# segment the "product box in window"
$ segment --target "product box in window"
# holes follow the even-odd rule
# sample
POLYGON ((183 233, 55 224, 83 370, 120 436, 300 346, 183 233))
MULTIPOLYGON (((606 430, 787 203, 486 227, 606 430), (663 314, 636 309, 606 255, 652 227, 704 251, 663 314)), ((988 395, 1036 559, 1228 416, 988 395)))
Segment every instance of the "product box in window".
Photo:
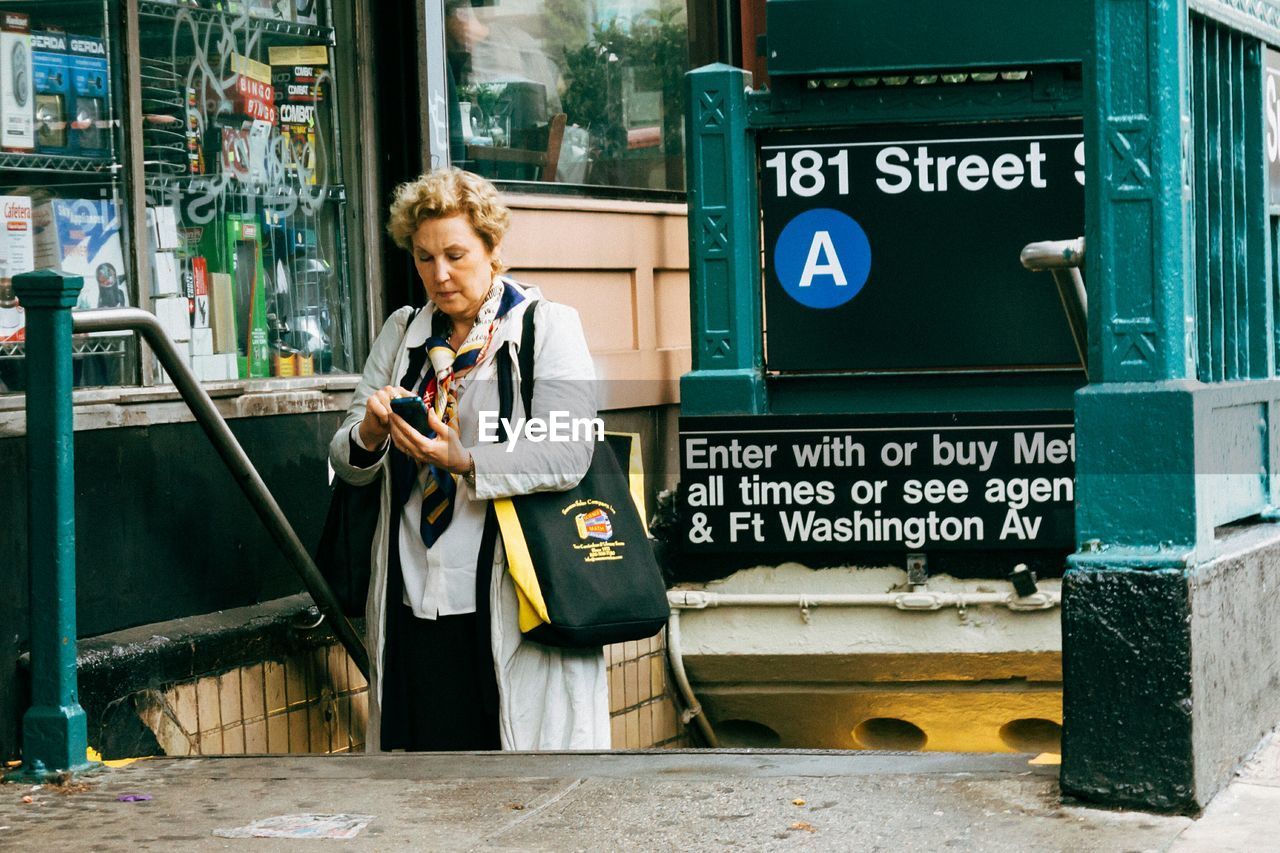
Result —
POLYGON ((38 151, 55 154, 64 154, 69 152, 69 109, 71 101, 71 72, 68 57, 68 38, 65 33, 53 31, 33 31, 31 35, 35 114, 35 144, 38 151))
POLYGON ((231 54, 233 81, 224 95, 225 101, 230 103, 230 112, 218 116, 218 125, 212 129, 215 135, 212 142, 220 152, 219 161, 222 173, 233 176, 240 182, 253 187, 266 185, 273 129, 278 119, 270 66, 239 54, 231 54))
POLYGON ((233 114, 251 121, 264 121, 274 126, 276 120, 275 95, 270 66, 239 54, 231 54, 231 68, 234 80, 229 93, 233 114))
POLYGON ((328 72, 328 48, 322 45, 271 47, 269 53, 275 87, 281 137, 289 147, 285 170, 311 185, 327 183, 327 160, 323 146, 328 138, 324 130, 324 93, 328 72))
POLYGON ((0 342, 23 340, 24 334, 24 316, 12 286, 12 277, 35 269, 32 222, 32 203, 30 198, 25 196, 0 196, 0 342))
POLYGON ((293 0, 246 0, 249 16, 277 20, 293 20, 292 12, 293 0))
MULTIPOLYGON (((270 376, 266 287, 261 224, 256 215, 228 213, 225 217, 225 230, 220 236, 216 228, 205 228, 201 255, 207 260, 209 273, 226 273, 229 278, 240 378, 265 378, 270 376)), ((211 304, 211 321, 217 329, 219 305, 211 304)), ((211 303, 215 303, 219 294, 211 293, 211 303)), ((215 349, 222 337, 215 333, 215 349)), ((210 287, 216 278, 210 275, 210 287)))
POLYGON ((196 329, 206 329, 210 328, 209 275, 206 258, 196 257, 191 260, 192 291, 191 316, 191 325, 196 329))
POLYGON ((319 0, 292 0, 293 8, 293 19, 297 22, 315 25, 319 23, 319 16, 318 12, 319 0))
POLYGON ((186 120, 185 137, 187 153, 188 173, 194 175, 200 175, 205 174, 206 168, 204 153, 204 145, 201 135, 202 121, 196 87, 188 86, 184 91, 186 106, 186 120))
POLYGON ((271 124, 254 120, 241 128, 221 127, 221 149, 220 164, 222 174, 231 176, 247 186, 260 187, 267 183, 267 162, 271 147, 271 124))
POLYGON ((231 275, 211 271, 208 276, 210 326, 213 338, 213 346, 215 354, 230 354, 234 360, 237 352, 234 311, 235 307, 231 275))
POLYGON ((12 151, 30 151, 35 147, 34 126, 34 96, 29 17, 21 12, 3 11, 0 15, 0 148, 12 151))
POLYGON ((83 276, 84 284, 76 309, 127 307, 129 286, 120 233, 121 223, 118 206, 114 201, 81 199, 52 199, 36 206, 33 212, 33 229, 36 267, 54 269, 69 274, 83 276))
POLYGON ((71 147, 77 155, 106 159, 110 153, 110 127, 108 117, 108 97, 110 72, 105 43, 101 38, 70 34, 68 40, 68 53, 71 75, 72 103, 70 137, 71 147))

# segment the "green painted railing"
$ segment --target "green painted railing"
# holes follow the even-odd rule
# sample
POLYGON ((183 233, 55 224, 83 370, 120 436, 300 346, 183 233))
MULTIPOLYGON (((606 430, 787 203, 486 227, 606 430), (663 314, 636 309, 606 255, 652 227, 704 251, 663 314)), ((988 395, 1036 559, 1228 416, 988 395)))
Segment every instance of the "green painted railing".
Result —
POLYGON ((1263 152, 1264 116, 1259 100, 1263 91, 1262 41, 1195 14, 1190 20, 1189 81, 1192 138, 1195 289, 1196 293, 1197 375, 1204 382, 1271 377, 1275 371, 1275 346, 1272 340, 1273 311, 1268 260, 1267 172, 1263 152))

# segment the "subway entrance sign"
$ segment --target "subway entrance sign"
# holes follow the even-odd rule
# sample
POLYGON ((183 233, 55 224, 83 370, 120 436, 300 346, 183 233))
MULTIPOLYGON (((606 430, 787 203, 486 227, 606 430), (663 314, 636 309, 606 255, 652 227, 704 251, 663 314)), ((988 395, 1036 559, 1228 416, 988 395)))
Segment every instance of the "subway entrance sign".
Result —
POLYGON ((1033 120, 931 125, 854 126, 831 130, 778 130, 759 134, 759 187, 764 239, 764 300, 767 368, 776 371, 1008 369, 1079 367, 1079 360, 1059 298, 1046 276, 1025 271, 1018 262, 1021 249, 1030 242, 1074 238, 1083 234, 1084 175, 1082 129, 1080 119, 1033 120))
POLYGON ((683 550, 689 554, 758 554, 792 558, 807 554, 922 551, 1068 551, 1073 549, 1075 442, 1071 411, 789 416, 758 416, 748 424, 735 417, 685 417, 680 422, 683 550))

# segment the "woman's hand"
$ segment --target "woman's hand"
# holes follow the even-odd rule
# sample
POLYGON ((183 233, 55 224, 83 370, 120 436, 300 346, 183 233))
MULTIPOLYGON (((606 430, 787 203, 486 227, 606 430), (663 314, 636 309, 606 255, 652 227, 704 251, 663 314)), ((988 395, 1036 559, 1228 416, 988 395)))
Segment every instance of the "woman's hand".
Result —
POLYGON ((436 438, 428 438, 414 429, 403 419, 393 413, 390 419, 390 437, 395 446, 408 456, 423 464, 432 464, 458 474, 464 474, 471 470, 472 462, 471 454, 462 446, 456 429, 445 425, 430 407, 426 409, 428 426, 436 433, 436 438))
POLYGON ((412 392, 397 386, 388 385, 374 392, 366 401, 365 415, 359 426, 361 441, 365 448, 372 450, 378 449, 386 442, 391 431, 391 419, 392 413, 390 405, 391 399, 404 396, 413 396, 412 392))

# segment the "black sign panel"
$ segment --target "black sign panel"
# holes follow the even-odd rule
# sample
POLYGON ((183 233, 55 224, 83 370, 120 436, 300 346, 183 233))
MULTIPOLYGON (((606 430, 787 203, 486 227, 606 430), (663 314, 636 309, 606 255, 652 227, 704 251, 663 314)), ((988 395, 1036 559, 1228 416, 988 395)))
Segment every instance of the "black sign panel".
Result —
POLYGON ((1078 365, 1078 358, 1057 292, 1048 273, 1030 273, 1018 262, 1021 249, 1029 242, 1076 238, 1083 233, 1084 175, 1081 121, 1074 119, 952 125, 855 127, 821 131, 779 131, 760 135, 759 176, 765 247, 766 363, 773 370, 857 370, 1063 366, 1078 365))
POLYGON ((966 550, 1069 550, 1073 548, 1075 441, 1070 411, 1000 413, 784 416, 687 418, 681 418, 681 510, 685 552, 696 554, 753 553, 783 555, 835 552, 966 550))

